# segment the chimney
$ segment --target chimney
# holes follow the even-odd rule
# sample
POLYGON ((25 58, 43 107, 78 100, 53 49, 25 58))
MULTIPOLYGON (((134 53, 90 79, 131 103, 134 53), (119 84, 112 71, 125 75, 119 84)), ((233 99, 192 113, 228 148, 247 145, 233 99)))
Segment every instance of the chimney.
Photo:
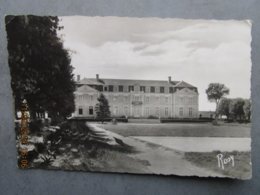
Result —
POLYGON ((168 77, 168 81, 170 84, 171 80, 171 76, 168 77))
POLYGON ((80 75, 77 75, 77 81, 80 81, 80 75))
POLYGON ((96 74, 96 80, 99 80, 99 74, 96 74))

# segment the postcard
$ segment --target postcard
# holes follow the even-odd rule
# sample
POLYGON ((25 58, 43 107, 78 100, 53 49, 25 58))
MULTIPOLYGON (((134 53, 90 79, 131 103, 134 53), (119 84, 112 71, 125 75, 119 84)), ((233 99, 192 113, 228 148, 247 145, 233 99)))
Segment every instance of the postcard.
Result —
POLYGON ((141 18, 108 16, 104 17, 72 16, 42 16, 24 15, 16 16, 8 15, 6 19, 10 74, 14 101, 14 117, 18 155, 18 167, 22 169, 46 169, 144 174, 250 179, 252 175, 251 162, 251 95, 250 88, 251 66, 251 22, 247 20, 201 20, 170 18, 141 18))

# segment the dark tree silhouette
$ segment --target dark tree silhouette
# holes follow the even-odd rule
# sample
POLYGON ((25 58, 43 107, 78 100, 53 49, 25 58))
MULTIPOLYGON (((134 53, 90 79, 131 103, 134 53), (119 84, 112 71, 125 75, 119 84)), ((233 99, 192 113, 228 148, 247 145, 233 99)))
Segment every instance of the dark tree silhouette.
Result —
POLYGON ((232 100, 233 99, 225 98, 221 98, 221 99, 218 106, 217 111, 218 115, 224 115, 228 118, 226 119, 229 119, 231 114, 230 107, 232 100))
POLYGON ((235 120, 238 120, 239 118, 240 121, 244 119, 245 118, 244 107, 245 102, 244 99, 240 98, 235 98, 237 99, 233 99, 230 106, 230 111, 232 114, 235 120))
POLYGON ((31 117, 35 119, 37 115, 42 115, 46 110, 52 118, 61 117, 65 117, 75 110, 74 99, 75 83, 73 79, 73 69, 68 51, 63 48, 63 43, 57 34, 57 31, 61 29, 58 17, 51 17, 33 16, 30 15, 26 16, 5 16, 8 42, 9 59, 9 63, 11 75, 11 84, 15 101, 15 108, 18 112, 22 100, 26 98, 30 111, 31 117))
POLYGON ((246 99, 243 107, 246 119, 249 121, 251 120, 251 108, 252 104, 251 106, 251 100, 250 99, 246 99))
POLYGON ((229 94, 229 90, 224 84, 216 83, 210 83, 207 89, 206 88, 206 93, 209 101, 212 101, 216 103, 215 119, 216 118, 217 120, 218 115, 217 111, 219 103, 221 98, 224 97, 224 96, 229 94))
POLYGON ((101 93, 97 100, 98 100, 98 102, 95 107, 95 110, 97 119, 101 120, 102 124, 103 123, 105 118, 110 117, 110 113, 108 100, 107 100, 105 96, 101 93))

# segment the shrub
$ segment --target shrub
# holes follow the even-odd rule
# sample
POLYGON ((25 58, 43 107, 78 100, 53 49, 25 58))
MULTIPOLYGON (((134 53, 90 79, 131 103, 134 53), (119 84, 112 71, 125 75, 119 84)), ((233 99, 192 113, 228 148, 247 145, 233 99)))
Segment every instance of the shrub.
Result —
POLYGON ((212 125, 217 126, 219 125, 217 121, 218 120, 213 120, 212 123, 212 125))
POLYGON ((148 118, 149 119, 158 119, 158 117, 153 115, 149 115, 148 118))
POLYGON ((42 143, 35 143, 35 147, 37 152, 38 150, 38 153, 43 153, 46 149, 46 144, 42 143))
POLYGON ((32 133, 39 133, 43 127, 42 121, 40 120, 34 120, 30 122, 29 125, 29 131, 32 133))

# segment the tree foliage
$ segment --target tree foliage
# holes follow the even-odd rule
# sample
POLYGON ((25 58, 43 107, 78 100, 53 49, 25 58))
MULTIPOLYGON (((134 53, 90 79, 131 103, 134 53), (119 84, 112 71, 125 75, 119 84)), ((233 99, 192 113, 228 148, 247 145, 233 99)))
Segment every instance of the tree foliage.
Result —
POLYGON ((240 120, 244 119, 244 107, 245 101, 241 98, 235 98, 237 99, 233 99, 231 102, 230 107, 230 111, 233 116, 234 119, 238 119, 240 120))
POLYGON ((245 117, 249 122, 251 119, 251 101, 249 100, 245 100, 244 106, 243 107, 245 115, 245 117))
POLYGON ((63 43, 57 34, 57 31, 61 29, 58 17, 49 17, 33 16, 27 15, 29 16, 6 16, 6 26, 8 42, 9 59, 9 63, 11 75, 11 84, 15 100, 15 109, 18 110, 22 100, 26 98, 32 117, 36 117, 36 113, 42 113, 46 111, 53 117, 65 117, 75 110, 74 99, 75 83, 73 79, 73 69, 68 51, 63 47, 63 43))
POLYGON ((231 114, 230 109, 230 105, 232 100, 228 98, 221 98, 221 99, 218 106, 217 111, 218 115, 225 115, 227 118, 228 120, 231 114))
POLYGON ((108 101, 105 96, 101 93, 97 100, 98 100, 98 102, 95 107, 95 111, 96 113, 97 119, 99 119, 103 122, 105 118, 110 117, 110 113, 111 114, 109 109, 109 105, 108 101))
POLYGON ((251 119, 251 101, 248 99, 237 98, 233 99, 227 98, 222 98, 220 101, 218 108, 218 114, 220 115, 224 115, 228 118, 226 119, 239 120, 245 120, 250 121, 251 119))
POLYGON ((206 93, 209 101, 212 101, 216 103, 216 115, 215 115, 217 119, 217 113, 218 115, 217 111, 220 99, 226 95, 230 94, 229 93, 229 89, 223 84, 219 83, 210 83, 207 89, 206 88, 206 93))

